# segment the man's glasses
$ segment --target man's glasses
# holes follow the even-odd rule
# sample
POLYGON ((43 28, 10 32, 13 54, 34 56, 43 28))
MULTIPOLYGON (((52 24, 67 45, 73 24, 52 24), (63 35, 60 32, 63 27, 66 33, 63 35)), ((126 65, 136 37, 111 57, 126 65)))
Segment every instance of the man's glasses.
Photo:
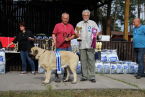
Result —
POLYGON ((90 16, 88 15, 82 15, 85 16, 90 16))

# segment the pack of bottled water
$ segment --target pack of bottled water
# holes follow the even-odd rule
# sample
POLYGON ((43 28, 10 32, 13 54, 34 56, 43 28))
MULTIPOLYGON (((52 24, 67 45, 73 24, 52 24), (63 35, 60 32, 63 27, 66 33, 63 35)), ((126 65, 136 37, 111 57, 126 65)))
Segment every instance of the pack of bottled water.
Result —
POLYGON ((0 49, 0 74, 5 74, 6 61, 5 54, 5 48, 1 48, 3 49, 0 49))
POLYGON ((135 71, 137 74, 138 72, 138 65, 136 64, 134 65, 135 71))
POLYGON ((81 73, 81 62, 79 61, 77 66, 76 73, 79 74, 81 73))
POLYGON ((103 49, 105 50, 102 50, 101 55, 101 61, 105 61, 103 62, 107 61, 107 49, 103 49))
POLYGON ((123 68, 123 72, 124 74, 128 74, 129 73, 129 69, 128 62, 123 62, 122 64, 123 68))
POLYGON ((129 67, 129 71, 131 74, 135 74, 136 72, 135 67, 135 63, 137 62, 130 62, 128 63, 129 67))
POLYGON ((110 74, 116 74, 117 72, 117 66, 116 62, 111 62, 110 65, 110 74))
POLYGON ((96 69, 96 73, 103 73, 103 62, 98 60, 97 60, 95 64, 96 69))
POLYGON ((101 53, 101 61, 111 61, 112 62, 119 61, 117 54, 117 50, 115 49, 116 50, 111 50, 103 49, 101 53))
POLYGON ((114 50, 108 50, 107 53, 107 60, 113 62, 114 62, 118 61, 117 50, 116 49, 114 50))
POLYGON ((136 62, 126 61, 118 61, 114 62, 106 61, 105 62, 100 60, 97 60, 95 64, 96 69, 96 73, 112 74, 134 74, 138 72, 138 64, 136 62))
POLYGON ((116 72, 119 74, 122 74, 123 72, 123 70, 122 61, 118 61, 117 63, 116 61, 117 68, 116 72))
POLYGON ((110 62, 106 61, 107 62, 103 62, 103 68, 104 66, 103 70, 104 75, 105 74, 109 74, 110 72, 110 62))

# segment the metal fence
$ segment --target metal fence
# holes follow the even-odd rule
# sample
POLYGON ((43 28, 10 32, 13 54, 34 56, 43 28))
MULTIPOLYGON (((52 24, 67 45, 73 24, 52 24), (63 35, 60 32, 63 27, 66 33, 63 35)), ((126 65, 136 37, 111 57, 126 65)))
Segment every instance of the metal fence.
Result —
MULTIPOLYGON (((117 52, 119 60, 123 60, 122 61, 126 60, 130 60, 136 62, 135 56, 133 50, 133 43, 131 42, 116 42, 113 41, 109 42, 102 42, 102 49, 117 49, 117 52)), ((21 71, 22 69, 20 54, 12 54, 8 53, 7 55, 6 53, 6 59, 11 58, 9 57, 16 56, 6 61, 6 71, 21 71)), ((38 40, 34 40, 36 41, 34 42, 40 44, 37 46, 43 48, 43 46, 44 42, 45 44, 45 40, 40 39, 36 39, 38 40)), ((36 60, 34 60, 36 69, 37 72, 38 69, 38 61, 36 60)), ((51 41, 47 42, 49 43, 49 49, 51 49, 52 42, 51 41)), ((27 65, 27 70, 29 71, 31 70, 30 65, 27 65)), ((145 61, 145 56, 144 58, 144 63, 145 61)), ((13 49, 8 49, 11 50, 13 49)))
POLYGON ((5 0, 1 0, 0 3, 0 27, 2 35, 3 36, 8 37, 6 36, 11 37, 16 36, 19 32, 19 26, 18 24, 23 21, 24 22, 27 24, 27 28, 35 35, 40 33, 44 33, 48 36, 51 36, 53 30, 55 25, 56 24, 61 22, 61 17, 62 13, 66 12, 69 13, 70 17, 70 18, 69 22, 75 27, 78 22, 82 20, 82 9, 83 11, 86 7, 81 5, 75 4, 75 6, 68 2, 61 2, 61 0, 58 1, 52 0, 52 2, 48 1, 40 0, 29 0, 21 1, 5 0))

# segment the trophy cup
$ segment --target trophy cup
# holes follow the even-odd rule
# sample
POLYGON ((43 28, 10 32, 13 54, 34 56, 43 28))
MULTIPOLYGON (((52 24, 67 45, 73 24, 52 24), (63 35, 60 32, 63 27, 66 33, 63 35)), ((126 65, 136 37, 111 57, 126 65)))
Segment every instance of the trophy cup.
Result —
POLYGON ((51 40, 52 41, 51 48, 53 52, 53 40, 51 40))
MULTIPOLYGON (((83 28, 81 27, 76 27, 77 32, 80 36, 80 34, 79 31, 83 28)), ((82 41, 82 40, 79 35, 79 38, 77 38, 77 41, 82 41)))
POLYGON ((52 49, 51 47, 52 51, 56 51, 56 47, 57 46, 53 47, 53 41, 54 43, 53 39, 51 39, 52 43, 52 49))
POLYGON ((14 51, 17 51, 18 49, 18 43, 16 43, 14 49, 14 51))
POLYGON ((75 55, 77 52, 77 48, 75 46, 74 51, 75 55))
POLYGON ((97 41, 96 46, 95 52, 98 52, 99 50, 98 51, 99 47, 99 41, 98 43, 97 41))
POLYGON ((36 47, 36 43, 34 43, 34 47, 36 47))
POLYGON ((39 47, 37 46, 40 44, 36 43, 34 45, 35 47, 39 47))
POLYGON ((101 53, 102 43, 102 42, 99 42, 99 50, 101 53))
POLYGON ((45 48, 46 44, 43 44, 43 47, 45 51, 45 48))
POLYGON ((49 39, 45 39, 46 43, 45 45, 46 49, 47 51, 48 49, 48 45, 49 47, 48 43, 49 39))

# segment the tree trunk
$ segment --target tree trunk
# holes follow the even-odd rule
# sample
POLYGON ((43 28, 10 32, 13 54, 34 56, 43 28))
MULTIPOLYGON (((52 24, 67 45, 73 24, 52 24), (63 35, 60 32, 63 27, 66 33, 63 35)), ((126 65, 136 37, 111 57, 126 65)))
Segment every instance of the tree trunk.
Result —
POLYGON ((138 18, 140 18, 140 0, 138 0, 138 18))
POLYGON ((144 4, 144 21, 145 19, 145 2, 144 4))
POLYGON ((125 8, 124 21, 124 29, 123 38, 128 41, 128 26, 129 12, 129 6, 130 0, 126 0, 125 3, 125 8))
POLYGON ((102 16, 101 9, 99 9, 100 16, 101 22, 100 20, 101 28, 101 32, 102 30, 102 16))
POLYGON ((103 7, 103 18, 104 16, 104 10, 105 12, 104 8, 104 4, 103 7))
POLYGON ((131 25, 129 25, 130 27, 130 33, 132 29, 131 30, 131 25))
POLYGON ((115 11, 114 22, 114 31, 115 33, 115 28, 116 16, 116 6, 118 5, 115 5, 115 11))
POLYGON ((109 0, 108 3, 107 16, 107 28, 106 35, 110 35, 111 27, 111 16, 110 18, 111 10, 111 0, 109 0))

